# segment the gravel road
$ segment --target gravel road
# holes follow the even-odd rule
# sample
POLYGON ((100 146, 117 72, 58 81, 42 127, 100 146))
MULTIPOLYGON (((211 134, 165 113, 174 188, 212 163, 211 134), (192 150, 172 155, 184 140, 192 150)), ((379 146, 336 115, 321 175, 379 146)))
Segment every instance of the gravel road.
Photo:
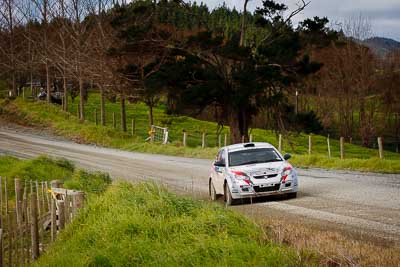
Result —
MULTIPOLYGON (((331 171, 319 169, 298 169, 300 186, 298 198, 289 200, 276 199, 256 202, 255 206, 266 214, 270 211, 285 213, 319 222, 322 227, 326 225, 334 225, 355 232, 387 240, 396 244, 400 244, 400 175, 394 174, 381 174, 344 171, 331 171)), ((207 160, 129 152, 86 145, 77 144, 57 138, 45 137, 15 129, 0 128, 0 154, 6 154, 24 158, 29 158, 45 154, 51 156, 66 158, 74 162, 80 167, 88 169, 109 172, 113 177, 127 180, 154 179, 162 182, 174 188, 188 191, 199 196, 205 196, 208 191, 208 177, 211 161, 207 160)))

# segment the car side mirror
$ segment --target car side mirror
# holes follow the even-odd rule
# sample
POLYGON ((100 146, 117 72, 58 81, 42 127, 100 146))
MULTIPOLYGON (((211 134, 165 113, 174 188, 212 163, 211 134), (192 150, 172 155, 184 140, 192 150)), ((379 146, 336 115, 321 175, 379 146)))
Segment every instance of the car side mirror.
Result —
POLYGON ((291 158, 291 154, 288 154, 288 153, 284 155, 284 159, 287 160, 291 158))
POLYGON ((214 161, 214 166, 219 167, 225 167, 225 163, 221 161, 216 161, 215 163, 214 161))

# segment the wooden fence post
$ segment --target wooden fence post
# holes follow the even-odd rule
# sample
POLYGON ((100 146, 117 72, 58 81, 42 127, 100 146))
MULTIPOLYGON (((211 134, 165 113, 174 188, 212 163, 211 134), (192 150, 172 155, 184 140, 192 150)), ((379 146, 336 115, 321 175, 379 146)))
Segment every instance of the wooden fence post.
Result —
POLYGON ((308 154, 311 155, 312 149, 312 138, 310 134, 308 137, 308 154))
POLYGON ((224 146, 227 146, 227 135, 225 132, 224 137, 224 146))
POLYGON ((3 255, 3 229, 0 229, 0 267, 3 267, 4 266, 3 255))
POLYGON ((40 202, 39 189, 38 181, 36 180, 35 182, 36 186, 36 190, 37 206, 38 215, 40 218, 41 214, 41 206, 40 202))
POLYGON ((71 200, 71 196, 66 193, 64 200, 64 215, 65 213, 64 217, 65 225, 69 223, 71 216, 70 218, 71 208, 70 204, 71 200))
POLYGON ((4 183, 4 191, 5 207, 5 215, 9 214, 8 213, 8 192, 7 183, 7 179, 5 176, 4 183))
POLYGON ((65 202, 63 200, 59 200, 57 201, 58 205, 58 212, 59 228, 60 230, 64 229, 65 225, 65 202))
POLYGON ((0 228, 3 229, 3 199, 2 182, 2 178, 0 175, 0 228))
POLYGON ((282 151, 282 134, 279 134, 278 147, 278 149, 281 153, 282 151))
POLYGON ((136 123, 134 116, 131 121, 131 135, 134 136, 135 136, 136 131, 135 127, 136 129, 136 125, 135 121, 136 123))
POLYGON ((329 136, 328 134, 327 140, 327 144, 328 154, 328 158, 331 158, 331 154, 330 141, 329 136))
POLYGON ((377 139, 379 151, 379 158, 382 159, 384 158, 383 146, 382 139, 383 138, 379 137, 377 139))
POLYGON ((17 225, 20 226, 22 222, 22 184, 21 179, 17 178, 13 181, 15 181, 15 189, 16 205, 16 209, 17 225))
POLYGON ((113 126, 113 128, 116 129, 116 116, 114 111, 112 114, 113 126))
POLYGON ((95 124, 97 127, 98 123, 98 120, 97 109, 95 109, 94 112, 94 118, 95 124))
POLYGON ((185 131, 183 131, 183 146, 186 147, 187 143, 187 132, 185 131))
POLYGON ((340 137, 340 158, 343 160, 345 156, 344 151, 344 137, 340 137))
POLYGON ((250 134, 249 138, 249 142, 253 142, 253 134, 250 134))
POLYGON ((11 213, 7 213, 8 225, 8 230, 7 228, 8 236, 8 265, 11 266, 12 266, 12 257, 13 239, 13 232, 12 228, 13 222, 12 215, 11 213))
POLYGON ((55 201, 52 197, 51 199, 51 232, 51 241, 54 242, 56 237, 57 228, 56 221, 56 206, 55 201))
POLYGON ((222 138, 221 134, 218 134, 218 148, 222 147, 221 146, 221 136, 222 138))
MULTIPOLYGON (((29 232, 30 226, 30 208, 28 192, 27 193, 28 189, 26 186, 25 191, 27 192, 25 198, 25 206, 24 206, 26 218, 25 219, 25 227, 27 240, 30 240, 28 239, 29 235, 30 231, 29 232)), ((26 252, 26 257, 28 265, 29 265, 30 259, 30 248, 29 241, 26 242, 28 242, 26 252)))
POLYGON ((155 139, 155 132, 154 125, 151 125, 150 134, 150 142, 153 143, 154 143, 155 139))
POLYGON ((244 143, 245 142, 245 138, 244 134, 241 138, 241 142, 244 143))
POLYGON ((202 134, 202 148, 205 148, 206 146, 206 134, 204 131, 202 134))
POLYGON ((30 197, 30 204, 31 210, 30 208, 31 214, 31 233, 32 259, 35 260, 39 257, 39 241, 38 224, 37 203, 36 195, 34 192, 30 197))
POLYGON ((44 186, 44 182, 39 183, 41 184, 41 196, 42 194, 41 198, 42 206, 43 213, 47 213, 45 212, 48 211, 46 207, 47 207, 46 202, 46 196, 45 196, 46 194, 44 186))
POLYGON ((51 208, 49 196, 49 190, 48 183, 46 180, 45 184, 45 188, 46 198, 48 209, 50 212, 51 208))

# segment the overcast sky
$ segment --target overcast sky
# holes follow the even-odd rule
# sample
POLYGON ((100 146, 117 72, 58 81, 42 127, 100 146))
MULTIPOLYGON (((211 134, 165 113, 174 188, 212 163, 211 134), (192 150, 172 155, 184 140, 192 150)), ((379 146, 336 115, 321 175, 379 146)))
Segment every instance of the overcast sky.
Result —
MULTIPOLYGON (((352 17, 361 15, 370 21, 372 28, 372 35, 390 38, 400 41, 400 0, 318 0, 311 0, 309 6, 300 14, 294 20, 295 23, 304 19, 304 18, 318 16, 320 17, 327 16, 331 22, 340 23, 352 17)), ((242 10, 244 0, 224 0, 229 7, 235 7, 240 10, 242 10)), ((221 5, 224 1, 214 0, 202 0, 211 8, 221 5)), ((249 10, 254 10, 256 7, 261 5, 261 0, 250 0, 249 5, 249 10)), ((287 4, 291 9, 295 8, 297 0, 280 0, 276 1, 287 4)))

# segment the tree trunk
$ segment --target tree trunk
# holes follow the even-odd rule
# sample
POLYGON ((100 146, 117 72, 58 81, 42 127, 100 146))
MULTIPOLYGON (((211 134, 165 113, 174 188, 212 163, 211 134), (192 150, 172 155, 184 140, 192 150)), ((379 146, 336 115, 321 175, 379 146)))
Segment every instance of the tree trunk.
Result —
POLYGON ((240 46, 244 46, 245 37, 246 27, 246 21, 247 5, 249 0, 244 0, 244 8, 242 16, 241 30, 240 39, 240 46))
POLYGON ((79 77, 79 83, 80 99, 80 120, 84 120, 85 119, 84 104, 84 93, 83 82, 82 77, 79 77))
POLYGON ((125 132, 127 131, 126 120, 126 113, 125 98, 123 94, 121 94, 120 97, 120 103, 121 119, 121 128, 123 132, 125 132))
POLYGON ((102 126, 106 126, 106 120, 105 107, 105 103, 104 90, 102 86, 100 86, 100 104, 101 120, 101 124, 102 126))
POLYGON ((241 143, 242 141, 242 137, 244 138, 244 142, 248 142, 249 138, 248 137, 248 118, 247 114, 245 110, 237 110, 233 108, 229 108, 228 115, 228 121, 230 129, 230 134, 231 144, 241 143))
POLYGON ((51 101, 50 90, 51 92, 50 81, 50 76, 48 63, 46 58, 45 68, 46 70, 46 86, 47 98, 47 102, 50 103, 51 101))
POLYGON ((12 73, 12 92, 13 96, 19 96, 19 93, 16 86, 16 82, 15 71, 13 68, 12 73))
POLYGON ((360 122, 359 128, 360 130, 360 134, 362 141, 362 145, 366 147, 369 147, 369 137, 367 131, 367 126, 365 110, 365 101, 363 97, 361 97, 360 102, 360 108, 359 112, 360 122))
POLYGON ((67 81, 64 73, 63 78, 63 88, 64 98, 63 96, 64 100, 63 105, 64 105, 63 107, 65 111, 68 111, 68 98, 67 85, 67 81))

